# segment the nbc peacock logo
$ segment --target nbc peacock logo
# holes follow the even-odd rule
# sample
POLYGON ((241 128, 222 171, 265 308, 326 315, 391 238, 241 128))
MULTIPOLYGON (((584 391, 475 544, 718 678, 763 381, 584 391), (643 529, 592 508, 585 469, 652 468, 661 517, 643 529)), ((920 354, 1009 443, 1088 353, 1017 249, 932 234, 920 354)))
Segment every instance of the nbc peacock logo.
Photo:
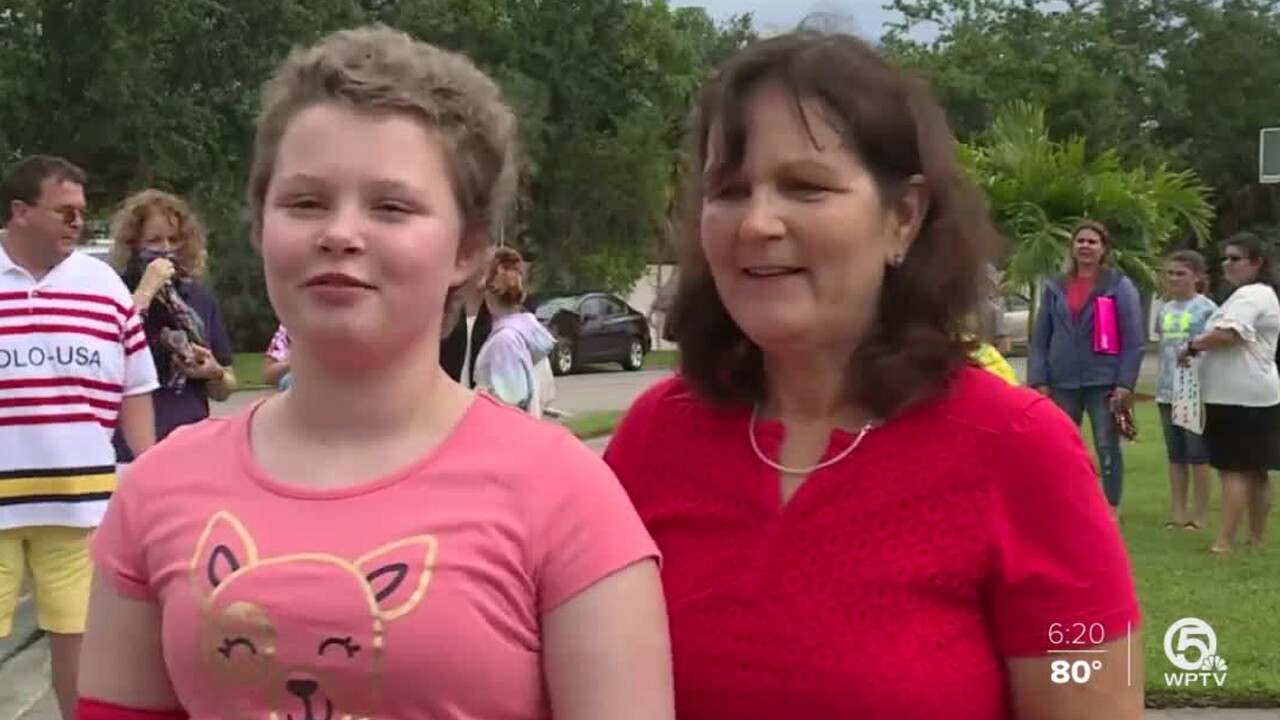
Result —
POLYGON ((1166 684, 1171 687, 1209 687, 1211 683, 1221 688, 1225 683, 1228 666, 1224 658, 1218 654, 1218 641, 1216 633, 1210 624, 1198 618, 1182 618, 1171 625, 1165 634, 1163 646, 1166 657, 1172 665, 1181 672, 1164 672, 1166 684))

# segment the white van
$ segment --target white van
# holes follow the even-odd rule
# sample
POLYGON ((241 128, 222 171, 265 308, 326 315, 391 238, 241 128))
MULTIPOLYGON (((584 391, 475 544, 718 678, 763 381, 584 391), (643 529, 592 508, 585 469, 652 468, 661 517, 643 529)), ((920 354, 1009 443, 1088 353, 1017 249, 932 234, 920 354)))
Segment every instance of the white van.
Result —
POLYGON ((76 250, 108 263, 108 258, 111 245, 111 239, 107 237, 95 237, 84 240, 76 250))

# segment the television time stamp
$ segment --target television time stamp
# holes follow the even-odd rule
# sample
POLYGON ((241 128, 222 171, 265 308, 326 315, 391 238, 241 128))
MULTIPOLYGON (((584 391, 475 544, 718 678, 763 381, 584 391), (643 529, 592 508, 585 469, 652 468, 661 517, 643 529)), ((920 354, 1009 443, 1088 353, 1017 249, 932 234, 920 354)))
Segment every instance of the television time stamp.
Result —
POLYGON ((1218 643, 1216 633, 1209 623, 1199 618, 1189 617, 1177 620, 1170 626, 1163 637, 1163 650, 1167 660, 1176 668, 1177 672, 1165 672, 1164 677, 1167 687, 1221 687, 1225 684, 1228 666, 1224 658, 1218 654, 1218 643))
MULTIPOLYGON (((1059 685, 1084 685, 1112 662, 1107 657, 1108 651, 1101 647, 1109 641, 1105 627, 1102 623, 1077 622, 1051 623, 1048 629, 1049 654, 1057 657, 1050 662, 1050 681, 1059 685)), ((1131 657, 1126 648, 1124 661, 1129 684, 1132 685, 1132 672, 1131 657)), ((1130 635, 1126 633, 1127 642, 1130 635)))

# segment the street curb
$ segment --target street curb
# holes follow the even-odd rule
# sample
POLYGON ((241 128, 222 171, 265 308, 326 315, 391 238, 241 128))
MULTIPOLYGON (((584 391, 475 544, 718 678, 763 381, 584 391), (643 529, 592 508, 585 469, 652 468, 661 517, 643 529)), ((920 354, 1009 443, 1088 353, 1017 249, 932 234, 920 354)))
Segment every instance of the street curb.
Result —
POLYGON ((0 669, 37 643, 44 636, 44 632, 38 629, 34 629, 15 639, 13 636, 5 639, 9 641, 9 646, 3 654, 0 654, 0 669))
POLYGON ((36 642, 41 637, 42 633, 38 628, 31 596, 27 595, 20 600, 15 610, 11 631, 8 637, 0 638, 0 667, 36 642))
POLYGON ((0 720, 17 720, 29 712, 49 690, 50 664, 47 643, 38 641, 27 645, 25 649, 13 655, 0 669, 0 720))

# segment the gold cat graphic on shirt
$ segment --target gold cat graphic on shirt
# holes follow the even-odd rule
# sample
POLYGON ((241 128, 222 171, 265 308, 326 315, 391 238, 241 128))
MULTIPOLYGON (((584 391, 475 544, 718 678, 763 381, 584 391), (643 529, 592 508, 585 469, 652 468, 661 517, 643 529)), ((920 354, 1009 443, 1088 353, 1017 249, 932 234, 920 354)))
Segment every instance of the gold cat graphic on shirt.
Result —
POLYGON ((190 564, 190 578, 200 606, 200 655, 223 697, 228 716, 280 720, 358 720, 376 714, 387 624, 413 610, 421 602, 432 576, 439 544, 433 535, 420 535, 387 544, 352 560, 325 553, 302 553, 260 558, 252 535, 233 514, 223 511, 209 519, 190 564))

